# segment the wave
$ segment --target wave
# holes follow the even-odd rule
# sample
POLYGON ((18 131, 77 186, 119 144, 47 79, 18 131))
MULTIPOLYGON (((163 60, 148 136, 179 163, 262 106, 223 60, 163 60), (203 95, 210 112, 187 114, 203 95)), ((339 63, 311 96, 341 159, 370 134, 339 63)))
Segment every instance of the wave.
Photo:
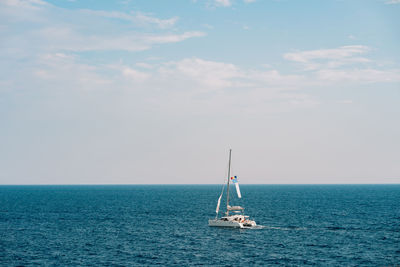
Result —
POLYGON ((303 227, 290 226, 286 227, 267 226, 264 225, 255 225, 257 226, 249 227, 249 229, 265 229, 276 230, 289 231, 293 230, 297 231, 302 230, 307 230, 307 228, 303 227))

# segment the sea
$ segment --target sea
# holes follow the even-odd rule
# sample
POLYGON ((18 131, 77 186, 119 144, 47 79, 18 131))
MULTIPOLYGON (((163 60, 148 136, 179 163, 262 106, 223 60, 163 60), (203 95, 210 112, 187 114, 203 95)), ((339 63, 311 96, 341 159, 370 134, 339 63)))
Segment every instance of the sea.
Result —
POLYGON ((260 225, 254 229, 239 229, 208 227, 208 219, 216 217, 215 209, 222 185, 91 185, 49 186, 0 186, 0 266, 221 266, 305 266, 309 265, 326 266, 400 266, 400 185, 241 185, 242 199, 238 200, 233 197, 232 204, 245 207, 245 212, 260 225))

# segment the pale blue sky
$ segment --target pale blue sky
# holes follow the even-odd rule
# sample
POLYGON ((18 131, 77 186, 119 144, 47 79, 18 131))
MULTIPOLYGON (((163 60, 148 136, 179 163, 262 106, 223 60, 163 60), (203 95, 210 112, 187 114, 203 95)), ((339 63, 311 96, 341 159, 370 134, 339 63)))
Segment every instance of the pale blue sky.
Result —
POLYGON ((2 0, 0 7, 0 184, 59 184, 222 183, 225 175, 229 147, 233 148, 233 170, 241 183, 400 183, 400 177, 400 18, 400 0, 323 1, 275 0, 201 0, 158 1, 2 0))

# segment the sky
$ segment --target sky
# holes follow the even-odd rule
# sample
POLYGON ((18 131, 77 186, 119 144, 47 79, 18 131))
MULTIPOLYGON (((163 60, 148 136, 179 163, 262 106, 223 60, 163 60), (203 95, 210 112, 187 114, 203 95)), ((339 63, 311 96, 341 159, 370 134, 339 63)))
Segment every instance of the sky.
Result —
POLYGON ((0 184, 221 184, 226 178, 229 148, 232 148, 232 172, 242 184, 319 184, 400 183, 400 0, 168 0, 1 0, 0 5, 0 184))

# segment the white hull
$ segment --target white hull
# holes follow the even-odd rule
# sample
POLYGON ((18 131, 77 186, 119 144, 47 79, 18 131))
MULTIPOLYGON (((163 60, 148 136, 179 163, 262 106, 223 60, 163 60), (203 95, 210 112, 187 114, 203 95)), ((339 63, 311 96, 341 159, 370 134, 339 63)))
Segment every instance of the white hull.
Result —
POLYGON ((243 228, 243 224, 238 222, 232 221, 223 221, 219 219, 210 219, 209 222, 209 226, 220 227, 224 227, 239 228, 243 228))
POLYGON ((209 222, 209 226, 217 227, 221 227, 240 228, 247 228, 256 226, 256 222, 248 219, 241 222, 236 220, 233 220, 231 219, 237 216, 231 216, 233 217, 229 217, 226 219, 222 218, 218 219, 210 219, 209 222))

